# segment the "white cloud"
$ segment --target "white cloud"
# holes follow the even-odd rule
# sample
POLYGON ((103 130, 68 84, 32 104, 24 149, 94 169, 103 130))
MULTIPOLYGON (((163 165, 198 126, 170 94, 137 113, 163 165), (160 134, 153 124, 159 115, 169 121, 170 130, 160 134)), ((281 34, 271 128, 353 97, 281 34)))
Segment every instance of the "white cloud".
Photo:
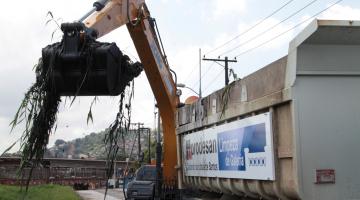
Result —
POLYGON ((241 23, 237 25, 239 27, 231 34, 227 33, 223 33, 217 37, 213 45, 213 48, 217 47, 222 46, 211 55, 217 55, 226 53, 226 55, 234 55, 234 56, 267 42, 268 43, 258 48, 264 50, 272 50, 288 44, 289 40, 294 36, 294 31, 290 31, 283 35, 279 39, 271 40, 280 34, 290 29, 294 25, 291 23, 283 23, 276 25, 281 21, 275 18, 269 18, 264 22, 247 32, 247 30, 257 23, 257 21, 253 22, 245 23, 241 23), (221 45, 229 41, 239 34, 242 35, 224 46, 221 45), (271 27, 275 28, 270 29, 271 27), (246 32, 245 34, 241 34, 246 32), (277 25, 276 27, 273 26, 277 25))
MULTIPOLYGON (((10 134, 11 128, 9 125, 11 121, 10 118, 0 117, 0 131, 1 129, 0 136, 0 154, 2 154, 5 149, 9 147, 12 144, 18 139, 19 139, 21 135, 21 131, 20 129, 16 129, 12 132, 10 134)), ((9 152, 13 152, 18 150, 17 149, 19 148, 19 143, 17 143, 17 145, 13 147, 13 149, 9 152)))
POLYGON ((214 0, 213 4, 214 6, 214 17, 219 17, 230 14, 237 14, 245 12, 246 8, 246 0, 226 0, 228 1, 220 0, 214 0))
MULTIPOLYGON (((353 8, 349 6, 343 5, 338 5, 338 4, 333 6, 328 10, 321 14, 321 15, 316 17, 317 19, 330 20, 360 20, 360 9, 356 8, 353 8)), ((314 20, 309 18, 313 17, 309 14, 304 14, 301 18, 300 22, 307 20, 305 23, 301 24, 301 25, 298 29, 302 30, 314 20)), ((330 4, 326 5, 330 7, 330 4)))
POLYGON ((319 17, 320 19, 339 20, 360 20, 360 9, 356 8, 353 8, 349 6, 343 5, 334 5, 334 6, 324 13, 319 17))
MULTIPOLYGON (((279 24, 279 25, 269 31, 262 33, 280 22, 280 20, 276 18, 270 18, 250 31, 212 53, 206 56, 209 57, 216 57, 219 55, 232 57, 267 42, 267 43, 256 49, 238 58, 238 63, 231 63, 231 67, 235 68, 235 71, 239 77, 243 77, 255 71, 278 58, 287 53, 287 47, 289 42, 294 36, 296 32, 295 30, 290 31, 280 37, 273 40, 272 39, 291 28, 294 24, 292 22, 279 24), (253 60, 266 60, 259 65, 249 63, 248 59, 253 60), (225 53, 225 52, 231 49, 235 50, 225 53), (280 52, 275 55, 273 52, 280 52), (241 46, 235 49, 233 48, 238 47, 237 46, 241 46)), ((230 33, 225 33, 225 32, 218 34, 211 46, 206 48, 207 51, 218 47, 231 39, 247 30, 258 22, 256 20, 251 22, 241 22, 236 26, 239 28, 234 28, 234 32, 230 33)), ((211 71, 208 72, 207 76, 204 80, 204 88, 208 87, 207 94, 210 92, 215 90, 224 86, 224 73, 221 67, 216 64, 211 67, 211 71), (213 80, 218 77, 215 82, 213 80)))
MULTIPOLYGON (((167 3, 171 2, 171 3, 175 2, 176 3, 181 3, 184 1, 182 0, 177 0, 173 1, 165 0, 160 0, 162 4, 163 2, 163 4, 167 3)), ((146 4, 149 5, 154 3, 154 0, 147 0, 146 0, 146 4)), ((155 1, 159 1, 157 0, 155 0, 155 1)))
POLYGON ((246 50, 252 48, 262 44, 266 42, 266 44, 260 47, 260 49, 273 50, 280 47, 288 44, 289 41, 292 39, 293 36, 294 36, 294 31, 292 30, 283 35, 282 35, 280 37, 276 38, 278 36, 281 34, 289 30, 293 25, 292 23, 281 23, 281 24, 277 25, 281 21, 275 18, 270 18, 263 23, 252 31, 252 33, 248 35, 249 38, 248 39, 245 39, 245 42, 251 40, 252 41, 245 45, 244 48, 246 50), (275 25, 277 25, 275 28, 272 29, 269 29, 269 28, 274 27, 275 25), (258 35, 260 36, 255 38, 254 40, 253 38, 258 35), (269 29, 270 30, 263 33, 264 31, 269 29))

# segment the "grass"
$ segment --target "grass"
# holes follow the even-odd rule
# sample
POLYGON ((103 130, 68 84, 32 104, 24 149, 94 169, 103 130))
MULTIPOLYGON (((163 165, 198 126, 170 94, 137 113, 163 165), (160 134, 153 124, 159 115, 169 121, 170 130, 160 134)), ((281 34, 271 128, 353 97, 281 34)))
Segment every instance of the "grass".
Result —
MULTIPOLYGON (((72 188, 68 186, 50 185, 42 185, 38 186, 30 186, 27 194, 24 200, 80 200, 80 197, 76 194, 72 188)), ((22 200, 22 199, 24 192, 20 192, 20 187, 18 186, 14 186, 0 185, 0 200, 22 200)), ((23 191, 25 188, 24 186, 23 191)))

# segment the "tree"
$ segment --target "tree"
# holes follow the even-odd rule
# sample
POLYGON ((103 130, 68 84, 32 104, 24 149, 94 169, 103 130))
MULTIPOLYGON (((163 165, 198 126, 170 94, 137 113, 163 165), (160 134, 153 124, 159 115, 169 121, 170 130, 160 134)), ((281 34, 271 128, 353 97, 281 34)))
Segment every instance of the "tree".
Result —
POLYGON ((55 146, 58 146, 66 143, 67 142, 61 139, 59 139, 55 141, 55 146))

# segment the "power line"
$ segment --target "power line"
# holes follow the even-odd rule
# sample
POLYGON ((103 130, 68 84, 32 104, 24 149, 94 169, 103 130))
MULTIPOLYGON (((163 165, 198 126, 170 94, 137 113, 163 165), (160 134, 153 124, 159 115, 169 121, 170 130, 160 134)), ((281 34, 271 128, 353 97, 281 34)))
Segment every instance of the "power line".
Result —
POLYGON ((226 51, 221 54, 220 55, 220 56, 226 54, 227 54, 250 42, 263 35, 271 30, 272 30, 281 24, 299 13, 317 1, 319 0, 313 0, 307 4, 303 7, 287 17, 273 26, 258 34, 242 43, 234 47, 229 50, 226 51))
POLYGON ((258 22, 249 28, 237 35, 235 37, 228 41, 220 45, 204 54, 205 55, 213 52, 221 48, 245 34, 252 30, 259 25, 277 13, 289 4, 295 0, 291 0, 289 1, 288 1, 283 5, 279 8, 274 11, 270 14, 262 19, 258 22))
MULTIPOLYGON (((205 76, 210 70, 215 63, 214 61, 213 63, 211 63, 208 67, 208 68, 205 73, 202 74, 201 78, 202 80, 204 76, 205 78, 205 76)), ((198 82, 194 82, 196 83, 192 85, 191 88, 194 88, 198 86, 200 82, 201 81, 196 81, 198 82)))
POLYGON ((226 55, 225 59, 221 59, 219 58, 215 59, 205 58, 204 56, 203 60, 206 61, 211 61, 215 62, 221 66, 223 66, 225 69, 225 85, 228 85, 229 83, 229 74, 228 76, 229 70, 229 63, 236 63, 237 61, 236 59, 232 60, 230 58, 229 60, 227 56, 226 55), (225 65, 220 64, 219 62, 224 62, 225 65))
MULTIPOLYGON (((203 78, 210 70, 209 69, 215 64, 213 63, 208 65, 208 70, 204 73, 202 73, 201 78, 202 81, 203 79, 203 78)), ((200 80, 194 80, 197 82, 195 82, 189 86, 190 88, 194 88, 198 86, 199 86, 200 80)), ((190 79, 189 78, 188 76, 186 80, 190 79)), ((185 81, 184 83, 186 83, 185 81)))
MULTIPOLYGON (((313 15, 307 19, 302 21, 291 28, 272 38, 259 45, 256 46, 241 53, 236 56, 237 57, 241 56, 249 52, 266 44, 281 36, 294 29, 298 27, 308 21, 312 19, 322 13, 326 11, 337 4, 343 1, 344 0, 339 0, 329 6, 313 15)), ((211 82, 204 90, 204 94, 207 91, 210 86, 211 85, 218 79, 221 74, 222 70, 211 82)))
POLYGON ((272 41, 294 29, 298 27, 308 21, 312 19, 318 15, 324 12, 342 1, 344 0, 339 0, 337 1, 331 5, 315 14, 307 19, 302 21, 291 28, 270 39, 254 47, 242 52, 234 57, 238 57, 248 53, 254 50, 255 49, 260 47, 272 41))
MULTIPOLYGON (((318 12, 307 19, 302 21, 291 28, 270 39, 254 47, 242 52, 239 54, 234 57, 238 57, 248 53, 272 41, 294 29, 298 27, 308 21, 312 19, 322 13, 339 3, 343 1, 344 0, 339 0, 324 9, 318 12)), ((204 90, 204 94, 214 82, 214 81, 218 79, 222 72, 221 70, 220 73, 216 75, 216 76, 204 90)), ((209 68, 202 76, 202 77, 206 75, 210 70, 212 66, 214 63, 211 64, 209 68)), ((197 82, 196 84, 198 84, 197 82)))
POLYGON ((222 72, 224 69, 219 72, 221 73, 218 73, 215 77, 210 83, 211 84, 207 84, 209 85, 204 89, 204 94, 206 90, 207 91, 212 84, 219 78, 222 73, 222 72))
MULTIPOLYGON (((208 70, 204 73, 201 75, 201 79, 203 79, 204 76, 209 72, 211 68, 214 64, 214 63, 208 65, 208 70)), ((190 75, 194 73, 192 72, 194 72, 196 68, 193 68, 193 69, 188 75, 184 82, 184 83, 188 83, 187 82, 190 78, 191 76, 190 75)), ((200 82, 200 80, 195 81, 197 82, 193 82, 195 83, 191 85, 190 88, 194 88, 198 86, 200 82)))
MULTIPOLYGON (((186 82, 190 80, 189 79, 193 76, 191 76, 195 71, 197 69, 195 66, 186 77, 185 81, 182 83, 188 83, 186 82)), ((204 76, 201 76, 201 80, 203 77, 204 76)))
MULTIPOLYGON (((213 63, 208 65, 208 70, 204 73, 202 74, 201 79, 203 79, 203 78, 209 71, 213 65, 213 63)), ((200 81, 198 79, 195 83, 194 81, 194 85, 193 83, 192 86, 189 87, 194 88, 196 85, 197 87, 200 81)), ((191 76, 190 76, 194 71, 195 67, 190 74, 189 74, 185 80, 187 80, 183 82, 186 83, 187 83, 187 82, 191 76)))
MULTIPOLYGON (((295 0, 291 0, 289 1, 288 1, 279 8, 272 12, 272 13, 265 17, 257 23, 253 25, 253 26, 246 30, 241 33, 230 40, 215 48, 211 50, 203 55, 208 54, 215 51, 220 48, 226 45, 235 40, 241 36, 245 34, 253 29, 274 15, 289 4, 295 0)), ((201 79, 209 72, 211 68, 214 64, 213 62, 208 69, 201 77, 201 79)), ((195 68, 193 68, 193 69, 189 74, 185 82, 189 79, 190 75, 195 71, 195 68)), ((198 85, 199 83, 199 81, 197 81, 193 86, 193 87, 198 85)))
MULTIPOLYGON (((283 8, 295 0, 291 0, 287 2, 279 8, 274 11, 269 15, 261 20, 257 23, 248 29, 236 36, 232 39, 221 45, 212 50, 207 52, 206 54, 210 53, 218 49, 236 39, 242 35, 248 32, 275 14, 283 8)), ((201 75, 201 80, 209 72, 212 66, 216 63, 224 67, 226 67, 218 62, 213 62, 208 68, 205 73, 201 75)), ((188 81, 191 76, 190 75, 194 72, 196 68, 193 68, 191 72, 188 75, 185 81, 186 82, 188 81)), ((200 82, 198 81, 190 87, 193 88, 199 84, 200 82)), ((205 54, 204 55, 205 57, 205 54)))
MULTIPOLYGON (((202 80, 204 76, 207 75, 208 71, 209 73, 211 68, 215 63, 225 68, 225 66, 218 62, 212 62, 210 66, 209 66, 207 71, 206 72, 202 74, 201 78, 202 80)), ((193 88, 198 86, 199 85, 199 81, 196 82, 196 83, 192 85, 193 88)), ((233 67, 229 67, 229 70, 233 70, 234 72, 234 68, 233 67)))
MULTIPOLYGON (((209 66, 207 71, 203 74, 202 74, 201 78, 202 80, 204 76, 208 74, 209 71, 210 73, 210 70, 215 63, 221 65, 219 66, 223 66, 225 69, 225 66, 218 62, 212 62, 210 66, 209 66)), ((196 82, 196 83, 191 86, 191 88, 194 88, 198 86, 199 85, 199 81, 196 82)), ((233 70, 234 72, 234 68, 230 67, 229 66, 229 70, 233 70)))
POLYGON ((185 83, 188 81, 195 70, 196 69, 198 68, 194 67, 186 77, 187 77, 184 82, 185 83))

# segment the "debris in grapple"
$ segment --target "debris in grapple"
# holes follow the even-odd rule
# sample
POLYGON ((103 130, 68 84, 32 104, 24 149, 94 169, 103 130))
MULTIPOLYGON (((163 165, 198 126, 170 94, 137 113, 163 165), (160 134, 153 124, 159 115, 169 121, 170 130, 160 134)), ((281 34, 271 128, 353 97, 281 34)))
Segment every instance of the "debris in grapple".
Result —
MULTIPOLYGON (((21 145, 22 159, 19 171, 19 175, 23 175, 23 170, 30 166, 32 169, 40 164, 47 146, 49 138, 55 123, 61 96, 82 96, 117 95, 121 94, 121 99, 117 116, 116 130, 128 127, 123 121, 125 117, 130 124, 130 115, 126 118, 123 113, 124 105, 130 114, 130 102, 125 106, 123 102, 125 96, 124 91, 131 81, 140 74, 143 68, 141 62, 132 63, 127 55, 123 55, 115 43, 102 43, 95 40, 97 35, 95 31, 87 28, 81 23, 71 23, 69 24, 62 24, 61 28, 64 34, 61 42, 50 45, 44 48, 42 52, 42 57, 36 67, 36 81, 26 94, 12 122, 13 129, 18 124, 23 121, 25 122, 25 128, 21 140, 21 145)), ((106 141, 112 144, 117 137, 112 137, 106 141)), ((30 170, 27 182, 28 186, 32 170, 30 170)), ((109 156, 109 160, 113 161, 114 157, 109 156)))
POLYGON ((14 120, 11 122, 12 128, 23 121, 25 121, 25 128, 22 134, 20 149, 22 156, 21 162, 19 168, 19 176, 24 176, 24 169, 30 166, 31 169, 28 175, 26 185, 26 190, 27 190, 32 173, 32 169, 38 166, 43 157, 46 150, 46 147, 49 141, 49 135, 51 134, 53 127, 56 122, 56 118, 59 104, 61 101, 59 94, 55 90, 52 79, 49 75, 51 72, 51 68, 45 69, 42 60, 40 59, 35 69, 36 75, 36 81, 29 89, 21 103, 20 107, 15 115, 14 120))
POLYGON ((62 96, 94 96, 109 95, 113 96, 118 95, 122 92, 127 84, 141 73, 142 67, 140 62, 132 63, 127 55, 123 55, 115 43, 104 43, 95 41, 96 31, 87 28, 81 23, 65 23, 60 26, 64 34, 62 42, 50 45, 43 49, 42 54, 44 67, 53 67, 52 76, 55 82, 55 86, 58 92, 62 96))

